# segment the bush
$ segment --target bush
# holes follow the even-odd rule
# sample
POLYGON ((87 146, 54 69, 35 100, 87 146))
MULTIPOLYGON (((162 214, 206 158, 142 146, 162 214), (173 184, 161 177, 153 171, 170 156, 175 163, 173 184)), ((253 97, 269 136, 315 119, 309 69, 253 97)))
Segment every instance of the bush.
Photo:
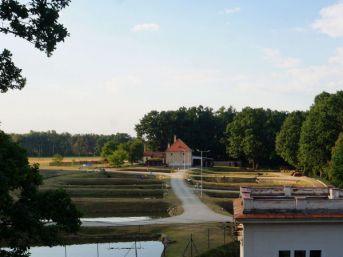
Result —
POLYGON ((63 160, 63 156, 59 154, 55 154, 52 158, 52 159, 54 163, 58 163, 58 164, 62 162, 63 160))
POLYGON ((121 166, 128 157, 128 153, 124 150, 120 149, 115 151, 110 155, 109 154, 108 161, 109 161, 111 165, 116 166, 121 166))

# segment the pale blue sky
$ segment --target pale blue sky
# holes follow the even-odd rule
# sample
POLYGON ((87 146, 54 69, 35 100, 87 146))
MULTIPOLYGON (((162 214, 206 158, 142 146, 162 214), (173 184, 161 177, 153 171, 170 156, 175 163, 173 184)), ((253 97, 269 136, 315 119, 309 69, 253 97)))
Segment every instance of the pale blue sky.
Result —
POLYGON ((0 47, 12 50, 17 65, 21 67, 28 80, 27 86, 21 91, 14 91, 0 95, 0 112, 1 128, 7 132, 27 132, 31 130, 44 131, 54 129, 59 132, 84 133, 108 133, 126 132, 134 135, 134 126, 144 114, 152 110, 176 109, 181 106, 205 105, 215 108, 232 105, 238 109, 248 106, 291 111, 298 109, 306 110, 312 104, 314 96, 324 90, 332 92, 343 88, 343 3, 338 1, 320 0, 261 0, 257 1, 243 0, 105 0, 98 1, 83 0, 72 0, 70 7, 63 11, 61 20, 68 28, 71 35, 64 44, 60 44, 52 57, 48 58, 24 40, 0 35, 0 47))

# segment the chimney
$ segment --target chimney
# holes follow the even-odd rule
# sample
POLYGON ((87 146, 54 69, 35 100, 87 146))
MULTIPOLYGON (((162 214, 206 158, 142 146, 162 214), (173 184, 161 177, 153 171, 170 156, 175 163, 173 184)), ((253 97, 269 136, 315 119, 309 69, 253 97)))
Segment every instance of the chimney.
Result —
POLYGON ((174 135, 174 143, 175 143, 177 139, 176 135, 174 135))

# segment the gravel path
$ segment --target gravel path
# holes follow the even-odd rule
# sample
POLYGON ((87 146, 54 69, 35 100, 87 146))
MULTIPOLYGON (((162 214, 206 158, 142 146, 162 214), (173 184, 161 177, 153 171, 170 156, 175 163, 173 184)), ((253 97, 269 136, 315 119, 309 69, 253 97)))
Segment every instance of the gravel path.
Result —
POLYGON ((180 215, 166 218, 156 219, 141 221, 135 221, 115 223, 114 222, 84 221, 81 226, 127 226, 157 224, 178 224, 195 223, 218 222, 232 222, 232 217, 216 213, 204 204, 201 201, 187 185, 184 181, 185 174, 183 170, 176 173, 170 174, 171 178, 171 186, 175 193, 178 198, 182 201, 182 205, 184 212, 180 215))

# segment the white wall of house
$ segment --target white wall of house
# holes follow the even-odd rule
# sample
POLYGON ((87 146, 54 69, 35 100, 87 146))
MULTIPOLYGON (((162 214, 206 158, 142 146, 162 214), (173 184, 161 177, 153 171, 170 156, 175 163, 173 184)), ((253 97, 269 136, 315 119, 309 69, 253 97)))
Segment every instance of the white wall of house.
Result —
POLYGON ((192 152, 166 152, 166 164, 171 167, 184 167, 182 166, 191 167, 192 165, 192 152))
POLYGON ((343 257, 343 223, 298 223, 276 224, 271 224, 267 223, 263 224, 252 224, 244 224, 243 235, 243 239, 241 242, 241 246, 240 257, 278 257, 280 250, 291 250, 291 257, 294 257, 294 250, 306 250, 306 257, 310 257, 310 250, 322 250, 322 257, 343 257))

